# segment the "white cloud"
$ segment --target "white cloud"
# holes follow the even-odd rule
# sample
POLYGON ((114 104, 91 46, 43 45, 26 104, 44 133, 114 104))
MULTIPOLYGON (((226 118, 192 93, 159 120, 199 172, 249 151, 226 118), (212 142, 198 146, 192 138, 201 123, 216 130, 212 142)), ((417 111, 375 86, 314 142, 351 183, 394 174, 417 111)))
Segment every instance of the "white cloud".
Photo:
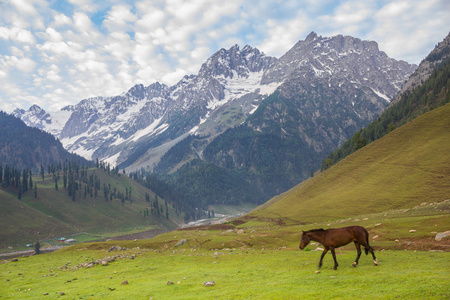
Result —
POLYGON ((10 39, 10 40, 23 43, 33 44, 37 41, 33 35, 30 31, 20 28, 16 27, 10 28, 4 27, 0 27, 0 38, 6 39, 10 39))
POLYGON ((31 72, 35 69, 36 65, 34 61, 29 58, 25 57, 9 56, 3 56, 0 61, 6 69, 7 70, 12 70, 16 69, 23 72, 27 73, 31 72))
POLYGON ((69 25, 72 24, 72 20, 67 16, 66 15, 61 13, 55 12, 53 17, 54 19, 53 23, 51 25, 58 27, 61 26, 65 25, 69 25))
POLYGON ((77 9, 85 12, 93 12, 97 10, 97 6, 94 3, 94 1, 88 0, 69 0, 67 1, 74 5, 77 9))
POLYGON ((87 14, 80 12, 76 12, 73 16, 73 21, 76 29, 80 31, 81 33, 85 33, 91 31, 92 29, 92 23, 90 19, 87 14))
POLYGON ((283 24, 280 24, 274 20, 268 20, 266 23, 268 33, 268 37, 257 47, 264 51, 268 55, 279 57, 287 51, 301 38, 305 35, 308 30, 309 25, 308 17, 300 14, 296 19, 287 22, 283 24))
POLYGON ((112 7, 112 8, 108 13, 105 20, 104 19, 103 24, 107 27, 110 32, 119 31, 125 31, 131 29, 131 23, 136 21, 136 17, 131 11, 131 6, 127 5, 117 5, 112 7))
POLYGON ((433 49, 434 45, 441 41, 449 32, 449 21, 450 2, 438 0, 431 0, 427 1, 395 1, 384 6, 374 15, 374 29, 368 34, 368 38, 378 41, 381 49, 394 58, 400 58, 410 62, 418 63, 433 49))
POLYGON ((448 33, 450 2, 446 0, 394 0, 372 1, 345 0, 341 1, 290 0, 278 1, 240 0, 145 0, 141 1, 123 0, 94 1, 88 0, 69 0, 65 7, 70 9, 60 10, 53 0, 0 0, 0 77, 2 81, 0 88, 0 106, 12 108, 13 104, 25 108, 35 103, 48 108, 77 103, 84 98, 101 95, 116 95, 139 83, 147 85, 157 81, 173 85, 185 75, 196 73, 207 58, 222 47, 227 49, 237 43, 242 47, 246 44, 257 47, 268 55, 279 57, 312 30, 323 36, 342 34, 378 41, 381 49, 392 57, 418 63, 448 33))
POLYGON ((33 15, 37 15, 38 13, 34 6, 34 5, 36 1, 22 0, 9 0, 16 8, 18 12, 22 13, 20 14, 33 15))

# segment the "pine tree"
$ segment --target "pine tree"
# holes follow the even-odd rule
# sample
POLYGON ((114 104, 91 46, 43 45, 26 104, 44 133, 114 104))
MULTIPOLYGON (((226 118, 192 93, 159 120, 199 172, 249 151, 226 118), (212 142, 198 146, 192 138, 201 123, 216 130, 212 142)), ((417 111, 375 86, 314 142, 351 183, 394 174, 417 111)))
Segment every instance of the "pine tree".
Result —
POLYGON ((22 187, 19 179, 18 186, 18 199, 21 200, 22 196, 22 187))
POLYGON ((33 187, 32 175, 32 171, 30 169, 29 172, 29 189, 32 189, 33 187))
POLYGON ((66 190, 67 184, 67 177, 66 172, 64 172, 63 177, 64 190, 65 188, 66 190))
POLYGON ((7 188, 10 184, 10 170, 8 165, 6 163, 4 171, 4 179, 2 185, 3 186, 7 188))
POLYGON ((35 245, 35 254, 40 254, 41 253, 40 248, 41 247, 39 242, 36 242, 35 245))

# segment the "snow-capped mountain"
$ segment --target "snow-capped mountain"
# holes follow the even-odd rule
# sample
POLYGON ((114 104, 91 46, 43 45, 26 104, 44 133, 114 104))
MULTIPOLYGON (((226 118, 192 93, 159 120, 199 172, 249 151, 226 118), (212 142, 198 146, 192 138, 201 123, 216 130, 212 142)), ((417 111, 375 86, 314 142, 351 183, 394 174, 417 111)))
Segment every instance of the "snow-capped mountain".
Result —
MULTIPOLYGON (((299 41, 295 46, 279 59, 267 56, 254 47, 246 46, 241 49, 236 45, 227 50, 221 49, 209 58, 201 67, 197 75, 186 76, 175 85, 169 86, 157 82, 148 86, 137 85, 121 95, 110 97, 97 97, 83 100, 76 105, 64 108, 59 112, 47 113, 35 106, 26 111, 17 110, 14 114, 24 120, 28 125, 38 127, 56 135, 67 149, 89 159, 97 158, 133 170, 143 167, 152 170, 164 153, 184 137, 194 134, 207 138, 204 146, 227 129, 242 123, 257 109, 263 99, 278 89, 285 97, 300 93, 303 88, 325 83, 330 87, 344 87, 351 93, 364 89, 373 105, 369 107, 358 106, 353 100, 357 95, 347 95, 349 105, 361 119, 370 119, 379 114, 389 101, 398 91, 403 83, 417 66, 390 58, 379 50, 376 43, 339 35, 329 38, 312 33, 303 41, 299 41), (350 90, 349 86, 359 88, 350 90)), ((335 106, 331 103, 325 105, 331 114, 335 106)))
POLYGON ((26 111, 22 109, 17 109, 13 111, 12 115, 23 120, 27 125, 46 131, 58 137, 62 129, 69 118, 72 112, 69 108, 62 109, 51 113, 52 114, 48 113, 37 105, 33 105, 26 111))

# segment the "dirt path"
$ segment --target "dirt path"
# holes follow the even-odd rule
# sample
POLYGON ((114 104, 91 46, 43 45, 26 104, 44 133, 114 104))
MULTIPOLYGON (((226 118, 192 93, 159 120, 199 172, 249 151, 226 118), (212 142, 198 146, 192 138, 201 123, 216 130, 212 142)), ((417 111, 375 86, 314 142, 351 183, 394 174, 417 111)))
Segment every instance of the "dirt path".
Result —
MULTIPOLYGON (((18 251, 6 253, 0 253, 0 260, 4 260, 9 259, 20 257, 31 256, 35 254, 35 250, 25 250, 23 251, 18 251)), ((51 247, 53 248, 48 248, 40 249, 42 255, 43 254, 49 253, 61 248, 62 247, 51 247)))

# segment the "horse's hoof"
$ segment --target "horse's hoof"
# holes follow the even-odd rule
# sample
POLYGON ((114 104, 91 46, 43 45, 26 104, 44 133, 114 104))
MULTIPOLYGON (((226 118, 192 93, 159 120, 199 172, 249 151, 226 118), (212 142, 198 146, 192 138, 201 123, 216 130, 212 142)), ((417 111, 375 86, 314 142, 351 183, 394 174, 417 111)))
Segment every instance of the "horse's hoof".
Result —
POLYGON ((375 261, 374 259, 374 266, 377 266, 378 264, 377 258, 375 261))
POLYGON ((357 265, 357 263, 355 261, 352 265, 352 267, 356 267, 357 265))

